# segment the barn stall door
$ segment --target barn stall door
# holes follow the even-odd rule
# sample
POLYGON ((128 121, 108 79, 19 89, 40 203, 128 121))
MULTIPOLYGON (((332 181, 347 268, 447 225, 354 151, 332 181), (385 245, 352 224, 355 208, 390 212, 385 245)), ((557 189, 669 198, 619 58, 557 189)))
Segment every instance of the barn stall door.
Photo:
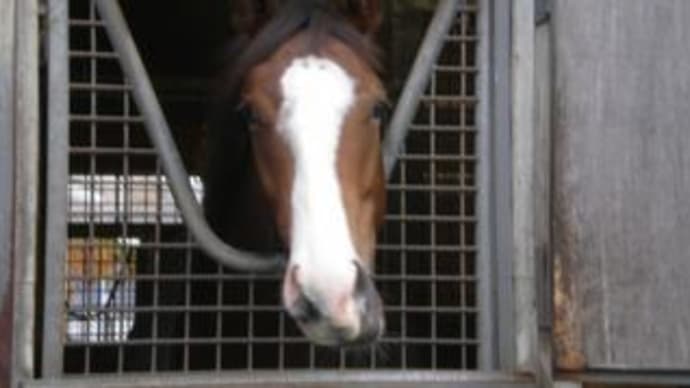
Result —
MULTIPOLYGON (((124 75, 93 0, 50 1, 51 102, 53 108, 49 124, 54 141, 50 143, 49 187, 54 188, 49 201, 46 304, 43 345, 43 376, 49 378, 101 376, 151 376, 150 384, 160 372, 263 372, 268 381, 281 380, 270 371, 340 371, 417 370, 431 373, 399 374, 397 379, 451 381, 468 378, 454 371, 492 370, 497 364, 492 273, 495 261, 488 215, 492 204, 478 193, 489 190, 490 156, 488 107, 481 105, 489 90, 488 66, 490 1, 458 1, 451 27, 439 36, 444 46, 421 99, 403 152, 389 188, 389 210, 377 257, 377 282, 384 295, 389 332, 380 347, 358 352, 334 351, 310 345, 284 313, 278 301, 280 276, 236 273, 216 265, 198 264, 196 244, 180 217, 144 125, 145 120, 131 95, 133 88, 124 75)), ((198 119, 203 99, 197 77, 176 73, 174 67, 152 73, 183 152, 194 176, 195 133, 201 128, 198 119)), ((122 2, 139 26, 150 25, 150 19, 182 14, 190 19, 204 16, 185 11, 186 1, 177 1, 162 9, 122 2)), ((138 36, 146 40, 143 55, 153 61, 165 57, 165 50, 156 52, 155 32, 138 36)), ((172 50, 178 57, 187 35, 176 35, 174 30, 160 36, 163 42, 177 42, 172 50)), ((386 373, 361 375, 358 379, 395 378, 386 373)), ((399 16, 391 30, 397 35, 407 21, 399 16)), ((299 374, 304 381, 324 379, 323 374, 299 374)), ((197 177, 190 180, 198 196, 204 192, 197 177)), ((487 379, 497 385, 512 379, 493 376, 487 379)), ((430 17, 432 6, 421 6, 430 17)))
POLYGON ((690 98, 690 23, 690 1, 605 0, 561 1, 555 1, 555 117, 554 121, 555 151, 555 201, 556 313, 558 365, 561 369, 648 370, 689 371, 690 367, 690 171, 690 115, 688 110, 690 98))

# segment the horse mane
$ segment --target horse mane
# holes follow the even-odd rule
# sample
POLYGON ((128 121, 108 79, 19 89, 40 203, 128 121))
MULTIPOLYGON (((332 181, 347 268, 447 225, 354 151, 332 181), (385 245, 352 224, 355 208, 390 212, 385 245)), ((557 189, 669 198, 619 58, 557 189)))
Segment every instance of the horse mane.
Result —
MULTIPOLYGON (((255 190, 251 159, 252 153, 246 123, 237 108, 244 77, 251 68, 265 60, 283 44, 298 33, 306 33, 310 42, 304 54, 317 53, 328 38, 335 38, 349 47, 376 71, 380 72, 379 49, 366 34, 361 33, 341 10, 341 1, 329 0, 286 0, 255 36, 251 37, 247 34, 240 34, 228 47, 227 62, 212 90, 207 120, 207 147, 204 180, 205 189, 204 202, 204 212, 212 228, 222 236, 226 235, 235 214, 228 214, 228 204, 248 198, 245 190, 255 190)), ((241 245, 239 240, 233 242, 241 245)))

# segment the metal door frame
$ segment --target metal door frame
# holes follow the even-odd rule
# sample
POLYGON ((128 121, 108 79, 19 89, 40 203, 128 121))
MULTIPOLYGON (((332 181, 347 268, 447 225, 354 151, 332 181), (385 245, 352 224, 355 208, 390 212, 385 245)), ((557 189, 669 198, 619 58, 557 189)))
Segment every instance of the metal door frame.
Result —
MULTIPOLYGON (((511 55, 513 7, 510 0, 478 0, 483 8, 480 17, 480 35, 484 36, 478 57, 478 67, 485 69, 478 81, 482 103, 479 108, 480 186, 478 209, 481 221, 478 229, 480 249, 478 273, 482 282, 479 293, 482 314, 479 319, 480 337, 485 345, 480 352, 480 372, 375 372, 331 373, 320 371, 305 373, 272 373, 265 376, 252 373, 250 377, 229 373, 220 376, 237 377, 238 384, 262 382, 277 385, 299 382, 332 382, 341 381, 377 382, 381 384, 434 382, 441 386, 466 382, 481 386, 506 386, 510 384, 530 384, 528 379, 492 371, 513 371, 516 366, 516 319, 514 306, 520 304, 513 295, 513 222, 512 215, 513 161, 511 126, 513 115, 511 84, 512 59, 511 55)), ((62 340, 56 333, 64 313, 63 297, 64 291, 63 273, 67 248, 67 195, 68 157, 69 75, 68 48, 69 37, 67 0, 48 0, 48 51, 49 57, 48 158, 47 191, 52 194, 47 197, 46 248, 46 275, 43 332, 42 379, 27 386, 56 386, 94 383, 90 378, 62 378, 62 340)), ((232 383, 215 374, 192 377, 185 376, 168 378, 123 376, 112 384, 120 386, 127 382, 142 384, 146 386, 192 384, 207 385, 232 383)))
POLYGON ((0 378, 0 385, 13 387, 34 375, 36 294, 37 258, 41 235, 39 230, 40 156, 39 99, 39 35, 38 31, 39 9, 38 0, 0 0, 2 26, 0 72, 0 171, 0 203, 2 207, 0 221, 0 272, 0 303, 3 335, 2 374, 0 378))

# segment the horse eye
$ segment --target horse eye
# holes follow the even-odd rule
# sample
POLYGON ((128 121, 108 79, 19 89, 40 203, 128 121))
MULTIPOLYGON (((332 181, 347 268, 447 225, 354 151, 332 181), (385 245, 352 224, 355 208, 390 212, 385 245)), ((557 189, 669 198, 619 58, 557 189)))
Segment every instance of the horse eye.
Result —
POLYGON ((380 102, 375 105, 373 109, 372 114, 373 119, 377 120, 380 124, 384 125, 388 120, 390 113, 390 108, 388 104, 384 102, 380 102))
POLYGON ((250 130, 255 130, 260 123, 260 118, 252 107, 249 104, 243 103, 237 107, 237 111, 240 117, 247 125, 250 130))
POLYGON ((385 137, 391 110, 390 106, 385 102, 378 102, 374 107, 372 113, 372 118, 378 122, 379 130, 380 131, 379 135, 380 139, 384 139, 385 137))
POLYGON ((237 111, 240 116, 242 120, 249 124, 250 124, 256 121, 256 116, 253 111, 248 105, 244 104, 241 105, 237 107, 237 111))

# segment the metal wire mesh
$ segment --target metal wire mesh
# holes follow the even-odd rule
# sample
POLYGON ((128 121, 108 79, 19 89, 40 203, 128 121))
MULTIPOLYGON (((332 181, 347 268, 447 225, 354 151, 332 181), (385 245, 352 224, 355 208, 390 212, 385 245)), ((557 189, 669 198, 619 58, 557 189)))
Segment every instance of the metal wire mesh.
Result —
MULTIPOLYGON (((280 307, 280 276, 233 273, 200 257, 179 216, 136 107, 92 0, 70 0, 70 114, 69 247, 65 276, 64 373, 75 374, 208 370, 356 369, 477 369, 480 343, 478 329, 476 212, 477 180, 475 174, 477 161, 476 90, 477 75, 478 7, 472 4, 461 9, 420 105, 402 157, 389 188, 389 209, 378 248, 376 281, 386 304, 387 334, 378 346, 351 352, 311 346, 280 307)), ((191 178, 199 197, 204 191, 197 177, 191 178)))

